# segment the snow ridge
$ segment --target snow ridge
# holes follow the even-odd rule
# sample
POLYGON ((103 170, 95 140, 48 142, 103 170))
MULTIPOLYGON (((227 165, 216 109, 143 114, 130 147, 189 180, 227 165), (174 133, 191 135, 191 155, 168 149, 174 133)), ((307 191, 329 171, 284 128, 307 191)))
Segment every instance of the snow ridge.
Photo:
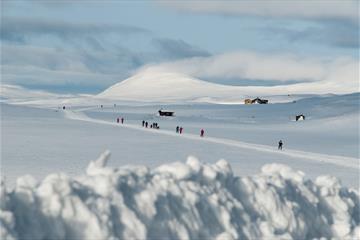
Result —
POLYGON ((263 166, 259 174, 247 177, 234 176, 231 167, 224 159, 214 164, 205 164, 190 156, 185 163, 176 162, 151 169, 142 166, 132 167, 111 168, 106 166, 110 152, 105 152, 99 159, 91 162, 84 175, 72 178, 62 174, 51 174, 39 183, 29 175, 18 179, 14 190, 8 191, 4 182, 1 183, 0 239, 280 239, 312 239, 317 238, 360 239, 360 197, 358 191, 343 187, 337 179, 329 176, 320 176, 315 181, 307 180, 304 173, 293 170, 285 165, 271 164, 263 166))

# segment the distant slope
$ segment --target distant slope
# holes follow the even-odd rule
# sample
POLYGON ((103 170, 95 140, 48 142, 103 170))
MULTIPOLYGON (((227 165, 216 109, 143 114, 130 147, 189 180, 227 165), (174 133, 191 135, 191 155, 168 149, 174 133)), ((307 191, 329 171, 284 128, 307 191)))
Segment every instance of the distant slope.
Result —
POLYGON ((123 81, 112 86, 96 96, 100 98, 111 99, 145 101, 185 101, 206 98, 206 100, 221 99, 235 99, 240 100, 244 98, 244 88, 233 86, 229 86, 211 83, 177 73, 156 71, 147 69, 123 81))
MULTIPOLYGON (((121 100, 145 102, 161 102, 165 103, 174 102, 202 102, 211 103, 234 104, 243 103, 244 98, 265 97, 272 102, 291 102, 303 98, 319 95, 328 94, 328 90, 332 89, 333 81, 304 82, 288 85, 266 86, 232 86, 212 83, 179 73, 171 72, 165 69, 158 69, 149 67, 142 70, 133 76, 110 87, 94 97, 100 100, 121 100)), ((358 90, 354 88, 354 93, 358 90)))

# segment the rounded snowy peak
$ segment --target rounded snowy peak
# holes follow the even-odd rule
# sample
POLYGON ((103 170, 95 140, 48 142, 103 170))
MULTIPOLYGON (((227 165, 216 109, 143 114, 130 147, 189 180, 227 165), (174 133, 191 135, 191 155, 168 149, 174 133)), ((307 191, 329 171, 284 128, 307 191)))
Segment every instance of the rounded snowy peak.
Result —
POLYGON ((221 85, 204 81, 179 73, 156 69, 148 68, 139 72, 133 76, 108 88, 97 96, 100 98, 104 98, 124 100, 147 101, 168 101, 193 100, 210 97, 211 98, 227 97, 231 96, 236 92, 240 94, 239 88, 234 86, 221 85))

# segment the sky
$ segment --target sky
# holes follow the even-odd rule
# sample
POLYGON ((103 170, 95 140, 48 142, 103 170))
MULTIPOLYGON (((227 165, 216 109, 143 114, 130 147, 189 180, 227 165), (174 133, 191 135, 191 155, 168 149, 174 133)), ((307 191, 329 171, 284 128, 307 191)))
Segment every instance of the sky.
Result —
MULTIPOLYGON (((321 81, 334 78, 338 81, 357 82, 359 78, 359 2, 355 0, 317 0, 307 1, 289 0, 187 1, 100 1, 80 0, 76 1, 64 0, 2 0, 1 5, 1 84, 19 85, 27 88, 66 93, 97 93, 145 68, 152 67, 182 72, 207 81, 233 85, 265 86, 282 85, 304 82, 321 81)), ((352 84, 354 91, 359 91, 358 85, 352 84)))

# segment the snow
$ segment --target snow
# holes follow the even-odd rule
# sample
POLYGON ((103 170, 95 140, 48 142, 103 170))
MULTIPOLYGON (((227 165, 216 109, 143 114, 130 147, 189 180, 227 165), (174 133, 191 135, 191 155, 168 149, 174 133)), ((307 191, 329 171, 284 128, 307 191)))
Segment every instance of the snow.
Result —
POLYGON ((339 96, 314 97, 300 100, 295 103, 287 103, 263 105, 218 105, 214 104, 144 105, 122 105, 104 104, 104 109, 96 105, 83 106, 69 105, 66 111, 44 105, 32 106, 1 104, 1 121, 2 141, 1 172, 9 186, 13 187, 20 176, 30 174, 40 179, 55 171, 65 172, 71 176, 78 175, 87 164, 88 159, 107 149, 111 150, 115 160, 112 166, 120 166, 132 164, 139 164, 153 167, 183 159, 190 155, 213 162, 223 158, 229 161, 238 175, 252 175, 266 163, 282 163, 305 172, 312 179, 319 175, 329 174, 338 177, 345 186, 359 188, 359 111, 358 104, 359 93, 339 96), (158 111, 162 106, 175 111, 177 117, 169 118, 156 116, 158 111), (159 123, 160 130, 145 129, 141 127, 142 120, 159 123), (306 121, 294 122, 289 119, 300 111, 307 116, 306 121), (174 133, 177 125, 183 126, 186 132, 181 135, 174 133), (284 151, 278 151, 276 145, 280 138, 284 141, 284 151), (124 117, 126 122, 122 125, 116 123, 116 117, 124 117), (205 129, 205 137, 200 139, 199 134, 201 128, 205 129))
POLYGON ((133 76, 110 87, 94 97, 98 99, 109 100, 109 99, 116 100, 151 102, 178 103, 183 102, 211 103, 224 104, 243 104, 245 98, 254 97, 260 94, 265 96, 272 92, 274 93, 266 98, 273 102, 289 102, 305 97, 301 95, 293 95, 287 96, 289 92, 283 87, 279 87, 277 91, 267 91, 260 87, 245 87, 217 84, 204 81, 176 72, 166 71, 168 70, 149 67, 140 71, 133 76))
MULTIPOLYGON (((0 239, 152 239, 168 238, 175 239, 357 239, 360 233, 359 188, 359 93, 343 95, 292 95, 260 96, 270 100, 271 104, 263 105, 242 105, 242 95, 230 97, 226 94, 212 98, 205 96, 199 98, 196 86, 203 87, 203 83, 185 76, 180 83, 189 83, 194 91, 183 92, 175 102, 163 95, 154 102, 133 102, 131 87, 122 88, 125 95, 130 93, 128 101, 118 100, 118 90, 114 91, 114 99, 89 96, 60 96, 4 86, 15 93, 2 94, 1 109, 1 164, 0 239), (143 120, 159 123, 160 129, 145 129, 140 125, 143 120), (157 111, 162 108, 174 111, 176 116, 171 118, 158 116, 157 111), (284 151, 277 151, 277 143, 281 138, 284 143, 284 151), (301 114, 307 116, 305 121, 293 121, 295 116, 301 114), (184 134, 176 134, 174 129, 178 125, 184 127, 184 134), (98 160, 87 162, 100 152, 104 152, 98 160), (116 123, 117 117, 124 117, 125 124, 116 123), (200 129, 205 129, 205 138, 199 137, 200 129), (59 109, 64 103, 66 110, 59 109)), ((166 79, 159 78, 160 82, 166 83, 166 79)))
POLYGON ((5 183, 1 182, 1 239, 171 239, 316 239, 324 238, 351 239, 360 238, 360 197, 358 191, 342 186, 336 178, 328 176, 319 176, 314 181, 307 179, 303 172, 294 170, 284 164, 268 164, 263 166, 260 172, 251 176, 238 176, 234 174, 229 163, 224 160, 211 164, 203 163, 191 156, 185 163, 179 162, 162 165, 154 169, 140 166, 113 168, 106 165, 110 152, 105 152, 99 159, 90 162, 85 174, 72 177, 62 173, 52 173, 43 180, 38 182, 30 176, 19 178, 13 190, 8 190, 5 183))
MULTIPOLYGON (((246 98, 252 98, 264 96, 271 102, 290 102, 295 101, 309 95, 320 94, 326 95, 331 91, 335 93, 348 93, 357 92, 358 88, 351 79, 343 78, 343 76, 338 76, 338 78, 333 78, 320 81, 295 83, 290 85, 262 86, 235 86, 210 83, 165 67, 149 66, 141 69, 133 76, 118 83, 110 87, 94 97, 98 99, 109 100, 119 100, 149 102, 177 103, 184 102, 195 102, 225 104, 242 104, 246 98), (338 85, 338 79, 343 79, 342 85, 338 85)), ((343 75, 346 76, 346 70, 343 75)))

